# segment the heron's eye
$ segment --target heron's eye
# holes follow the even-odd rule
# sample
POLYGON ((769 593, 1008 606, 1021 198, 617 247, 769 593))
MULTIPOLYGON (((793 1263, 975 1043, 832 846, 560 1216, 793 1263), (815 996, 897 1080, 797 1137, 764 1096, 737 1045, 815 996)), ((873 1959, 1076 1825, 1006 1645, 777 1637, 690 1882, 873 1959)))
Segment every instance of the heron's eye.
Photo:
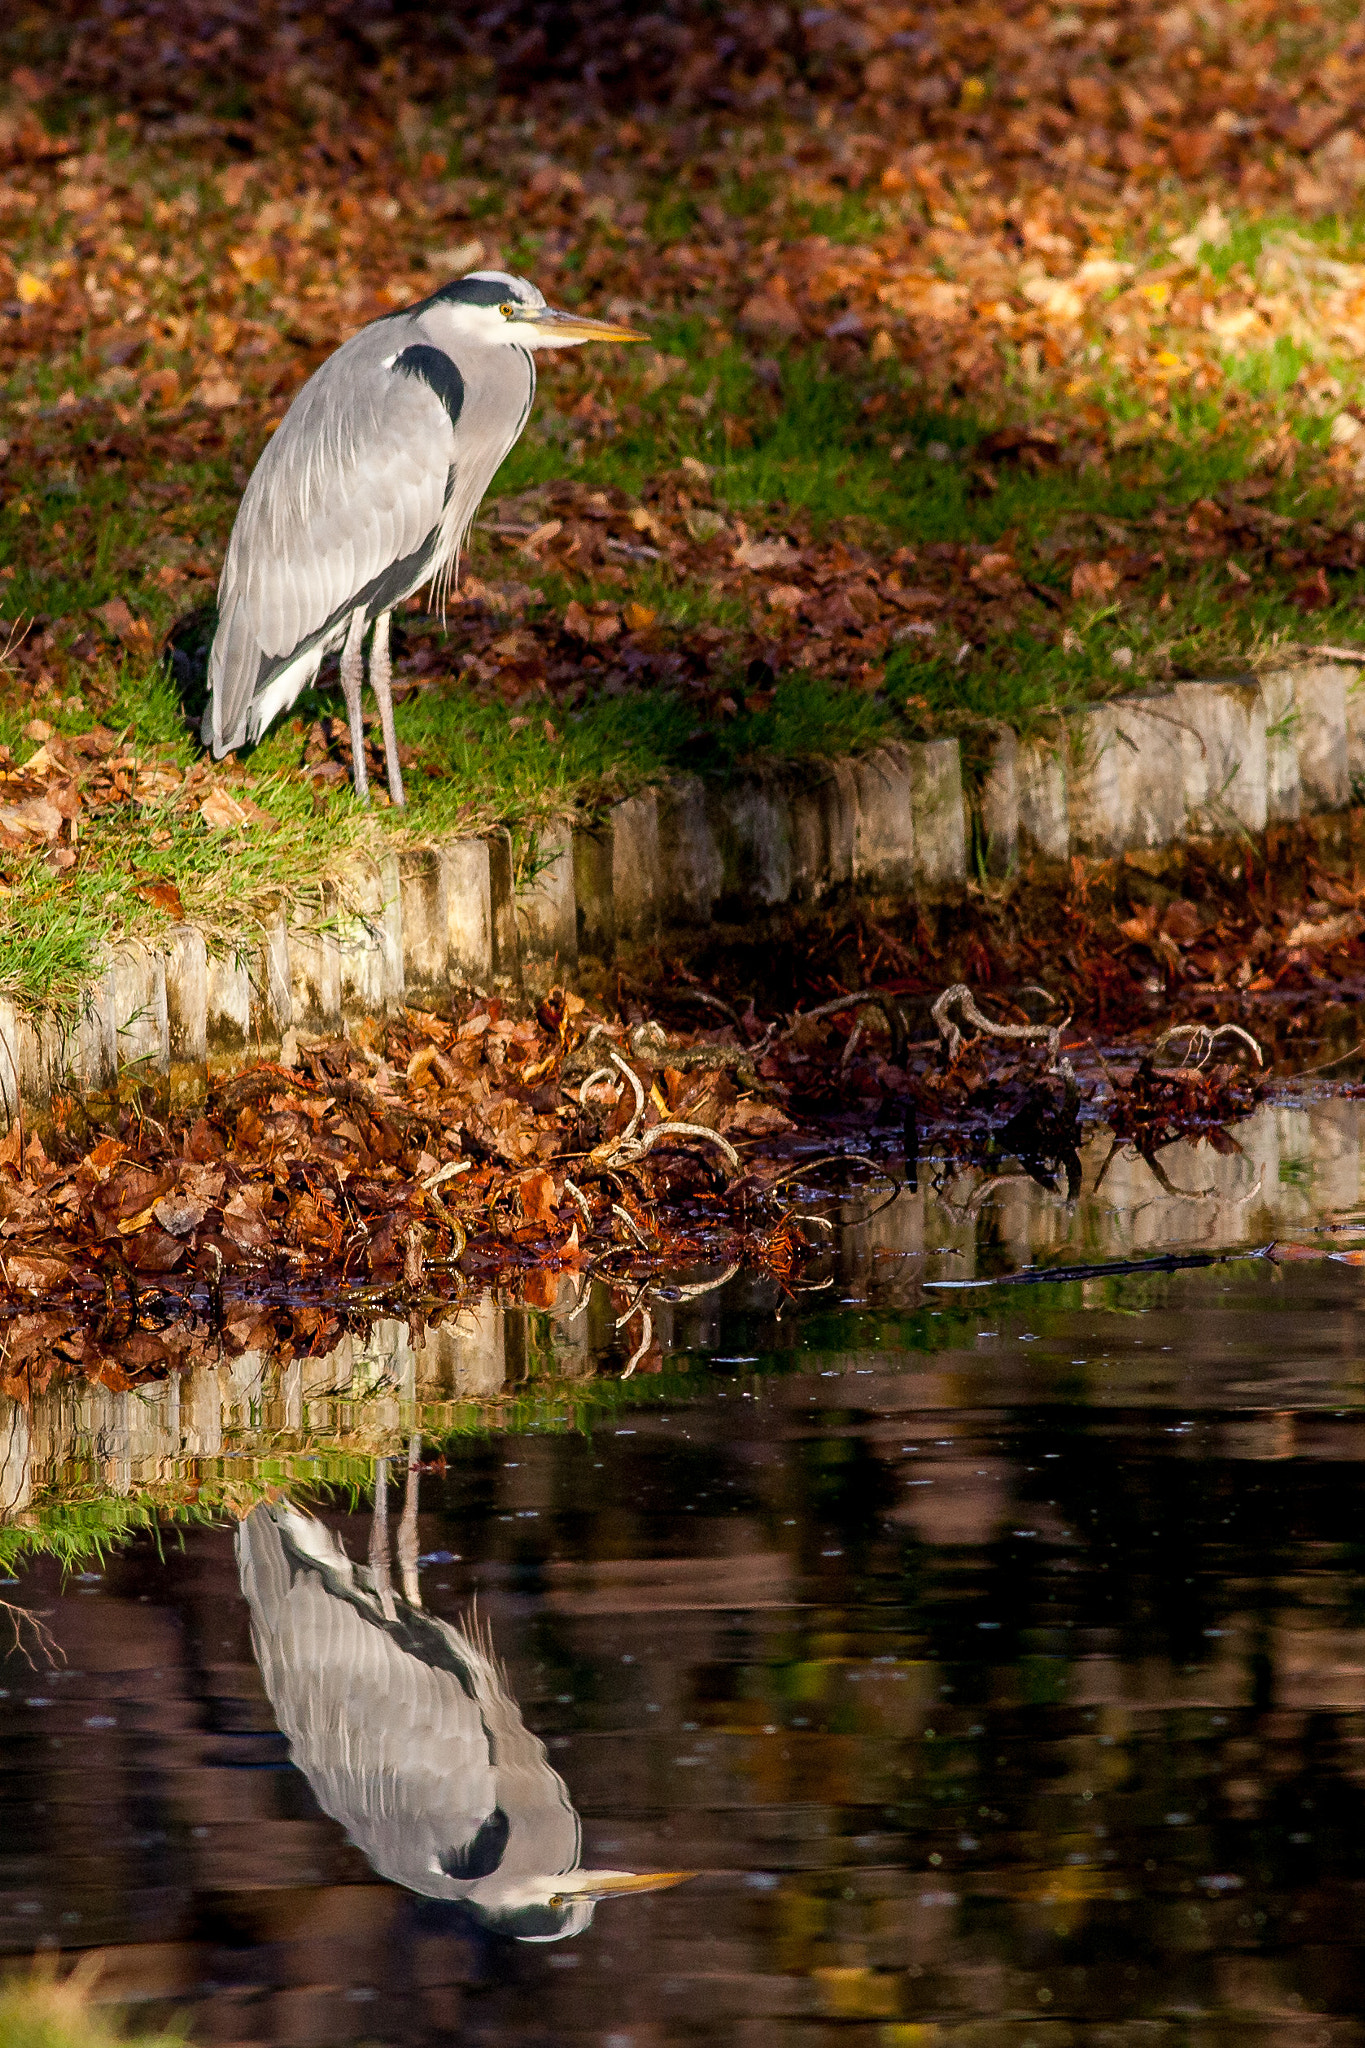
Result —
POLYGON ((497 308, 503 316, 510 319, 514 317, 518 310, 517 306, 511 302, 505 302, 497 308))

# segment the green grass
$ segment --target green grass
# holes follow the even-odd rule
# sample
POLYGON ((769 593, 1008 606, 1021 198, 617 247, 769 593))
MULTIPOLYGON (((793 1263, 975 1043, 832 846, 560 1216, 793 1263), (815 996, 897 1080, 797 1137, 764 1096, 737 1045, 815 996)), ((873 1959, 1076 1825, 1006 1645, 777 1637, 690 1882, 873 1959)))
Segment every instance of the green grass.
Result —
POLYGON ((7 2048, 184 2048, 185 2035, 182 2029, 126 2032, 115 2025, 108 2010, 92 2002, 99 1982, 81 1971, 62 1980, 35 1967, 27 1977, 16 1976, 0 1986, 0 2042, 7 2048))
MULTIPOLYGON (((513 495, 565 475, 636 496, 690 455, 708 463, 715 507, 761 533, 790 523, 817 543, 843 535, 871 548, 1009 545, 1027 581, 1055 601, 1046 620, 988 622, 967 644, 908 642, 890 652, 881 696, 857 696, 810 673, 783 676, 769 710, 705 724, 686 695, 664 691, 590 700, 568 712, 548 703, 559 737, 546 735, 536 707, 487 704, 456 682, 399 706, 400 737, 419 753, 407 819, 365 814, 345 790, 317 800, 296 778, 301 734, 285 719, 246 760, 252 797, 277 821, 274 833, 212 834, 194 817, 173 827, 163 804, 89 832, 87 862, 73 887, 35 865, 0 905, 0 991, 70 1008, 101 941, 158 922, 128 883, 175 882, 188 912, 224 944, 267 897, 392 834, 477 830, 502 820, 524 833, 554 814, 598 806, 680 765, 721 777, 758 755, 789 759, 868 746, 896 731, 962 730, 1002 716, 1027 729, 1072 705, 1189 675, 1228 673, 1284 640, 1358 638, 1365 577, 1333 573, 1334 603, 1307 622, 1290 600, 1292 573, 1233 588, 1217 563, 1153 574, 1091 611, 1070 602, 1070 560, 1117 546, 1116 522, 1142 522, 1160 509, 1172 520, 1252 473, 1269 428, 1287 422, 1303 451, 1297 472, 1279 475, 1260 508, 1297 522, 1334 509, 1319 463, 1336 401, 1315 402, 1304 378, 1336 377, 1345 401, 1361 388, 1360 372, 1321 328, 1226 351, 1220 387, 1199 393, 1176 381, 1162 410, 1101 343, 1089 343, 1065 371, 1093 411, 1134 428, 1135 444, 1039 470, 996 460, 993 489, 982 486, 978 443, 1000 423, 1050 419, 1070 428, 1078 402, 1019 357, 990 392, 931 397, 918 371, 851 353, 756 342, 700 311, 650 321, 655 348, 684 365, 659 386, 649 351, 600 353, 548 364, 531 426, 498 477, 498 496, 513 495), (584 390, 612 400, 617 430, 595 438, 569 415, 584 390)), ((164 631, 179 605, 153 578, 157 565, 190 557, 217 566, 255 445, 78 463, 81 441, 110 432, 106 364, 79 342, 20 362, 7 395, 28 405, 97 394, 99 409, 42 429, 47 447, 7 466, 0 526, 0 608, 9 619, 35 614, 78 622, 114 596, 164 631)), ((529 615, 561 612, 571 597, 633 597, 656 610, 665 630, 748 627, 743 603, 662 563, 633 571, 629 591, 541 573, 529 615)), ((1253 276, 1287 235, 1301 235, 1329 257, 1354 260, 1365 246, 1365 213, 1316 222, 1229 210, 1229 236, 1197 257, 1214 282, 1253 276)), ((662 243, 711 232, 702 216, 717 204, 736 221, 779 218, 784 186, 774 167, 748 167, 696 194, 665 179, 648 202, 647 230, 662 243)), ((102 720, 186 770, 198 756, 170 691, 128 659, 100 672, 102 720)), ((208 224, 230 219, 215 179, 170 158, 136 165, 146 246, 163 252, 182 245, 185 193, 208 224)), ((876 194, 851 192, 827 205, 789 199, 787 231, 872 239, 894 218, 876 194)), ((136 372, 174 367, 186 383, 203 356, 210 312, 190 292, 178 341, 171 318, 136 372)), ((23 759, 22 726, 35 712, 60 728, 90 724, 89 700, 19 702, 0 693, 0 734, 23 759)), ((18 225, 15 260, 40 265, 59 251, 63 229, 40 210, 18 225)), ((1141 270, 1162 268, 1170 218, 1120 248, 1141 270)), ((1150 315, 1152 341, 1181 346, 1176 293, 1150 315)), ((489 578, 507 574, 507 557, 476 538, 471 567, 489 578)), ((268 316, 269 290, 243 289, 233 317, 268 316)), ((339 710, 338 698, 307 693, 295 719, 339 710)), ((147 295, 169 309, 181 286, 157 277, 147 295)), ((233 366, 249 387, 257 357, 233 366)), ((473 209, 494 208, 493 184, 473 209)))
MULTIPOLYGON (((313 1417, 299 1439, 278 1440, 265 1431, 238 1432, 221 1458, 167 1459, 165 1477, 128 1494, 109 1494, 75 1441, 54 1474, 37 1482, 33 1500, 0 1528, 0 1580, 16 1577, 34 1558, 51 1557, 67 1572, 102 1565, 126 1545, 150 1534, 161 1544, 174 1544, 183 1530, 243 1515, 259 1500, 279 1491, 304 1504, 324 1495, 353 1509, 373 1496, 375 1458, 402 1455, 413 1427, 430 1447, 469 1436, 590 1433, 629 1410, 685 1400, 694 1389, 686 1366, 671 1360, 663 1372, 626 1380, 613 1375, 565 1378, 556 1362, 553 1325, 548 1314, 526 1313, 526 1376, 502 1395, 485 1400, 420 1403, 401 1427, 373 1422, 367 1408, 372 1390, 357 1381, 335 1403, 344 1421, 340 1436, 313 1417)), ((0 1642, 11 1624, 0 1608, 0 1642)))

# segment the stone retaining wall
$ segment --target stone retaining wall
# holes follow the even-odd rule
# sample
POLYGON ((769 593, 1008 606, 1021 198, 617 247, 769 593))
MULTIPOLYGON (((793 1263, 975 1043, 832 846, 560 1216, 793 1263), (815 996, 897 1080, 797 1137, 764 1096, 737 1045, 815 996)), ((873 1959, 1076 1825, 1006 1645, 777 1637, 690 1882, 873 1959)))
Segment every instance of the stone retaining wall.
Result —
POLYGON ((1100 704, 1057 721, 1056 737, 1023 741, 1002 725, 979 789, 968 799, 956 739, 886 745, 859 759, 757 772, 716 787, 685 774, 615 805, 602 821, 542 832, 533 874, 518 890, 506 831, 361 860, 325 892, 321 916, 279 913, 254 928, 232 955, 210 954, 202 932, 183 924, 152 945, 135 939, 110 949, 76 1026, 27 1017, 0 1000, 0 1104, 47 1104, 55 1090, 106 1098, 121 1084, 152 1081, 182 1102, 202 1091, 206 1075, 411 1004, 440 1009, 462 990, 538 990, 668 932, 754 921, 849 894, 942 900, 962 891, 970 869, 1003 879, 1030 861, 1107 858, 1196 838, 1258 835, 1273 823, 1346 808, 1365 779, 1365 686, 1360 665, 1323 660, 1260 675, 1180 684, 1165 695, 1100 704))

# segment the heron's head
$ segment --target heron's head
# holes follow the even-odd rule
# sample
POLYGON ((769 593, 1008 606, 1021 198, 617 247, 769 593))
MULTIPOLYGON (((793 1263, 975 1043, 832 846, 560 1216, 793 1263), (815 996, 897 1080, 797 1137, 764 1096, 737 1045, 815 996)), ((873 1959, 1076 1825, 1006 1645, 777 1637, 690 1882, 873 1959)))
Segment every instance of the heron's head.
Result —
POLYGON ((500 271, 476 271, 441 288, 418 309, 453 328, 456 333, 494 346, 498 343, 533 349, 567 347, 590 341, 634 342, 649 339, 643 332, 617 322, 596 320, 550 307, 539 289, 526 280, 500 271))
POLYGON ((599 1870, 576 1870, 561 1875, 515 1880, 495 1888, 471 1892, 465 1902, 485 1926, 512 1938, 529 1942, 551 1942, 578 1935, 590 1925, 596 1905, 600 1900, 669 1888, 696 1874, 689 1871, 641 1874, 599 1870))

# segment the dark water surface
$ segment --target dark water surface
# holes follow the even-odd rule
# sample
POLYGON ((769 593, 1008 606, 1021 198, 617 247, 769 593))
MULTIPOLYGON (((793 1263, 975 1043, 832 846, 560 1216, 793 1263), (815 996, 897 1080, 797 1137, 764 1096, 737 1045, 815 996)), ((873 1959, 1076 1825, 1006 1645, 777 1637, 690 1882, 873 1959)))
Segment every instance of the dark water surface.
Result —
MULTIPOLYGON (((9 1951, 103 1949, 109 1989, 184 2016, 199 2041, 256 2044, 816 2044, 1337 2043, 1365 2034, 1365 1268, 1249 1259, 1196 1271, 974 1292, 925 1284, 1049 1257, 1294 1233, 1360 1209, 1358 1126, 1339 1105, 1257 1136, 1234 1161, 1167 1155, 1189 1191, 1183 1203, 1130 1174, 1106 1215, 1011 1187, 916 1201, 843 1240, 824 1291, 789 1301, 751 1281, 664 1314, 664 1370, 576 1406, 533 1399, 546 1359, 584 1388, 617 1374, 635 1339, 598 1310, 576 1322, 513 1310, 449 1366, 460 1394, 520 1373, 519 1405, 440 1436, 400 1365, 388 1377, 400 1424, 427 1429, 415 1539, 422 1610, 486 1663, 471 1684, 552 1806, 556 1772, 582 1823, 583 1867, 700 1873, 675 1889, 603 1899, 579 1933, 517 1941, 477 1912, 384 1878, 324 1808, 340 1797, 299 1717, 352 1718, 353 1776, 383 1771, 360 1723, 376 1703, 355 1651, 282 1629, 255 1651, 234 1520, 135 1535, 100 1558, 25 1557, 6 1596, 44 1617, 59 1655, 9 1656, 0 1684, 0 1940, 9 1951)), ((384 1372, 357 1349, 345 1400, 225 1366, 213 1457, 185 1448, 206 1391, 146 1397, 138 1414, 72 1407, 9 1422, 11 1517, 22 1527, 60 1482, 73 1500, 185 1478, 187 1493, 241 1467, 240 1511, 265 1530, 270 1456, 293 1490, 310 1429, 348 1430, 363 1474, 364 1371, 383 1400, 384 1372)), ((371 1493, 315 1490, 317 1572, 293 1555, 280 1585, 336 1595, 335 1536, 359 1566, 371 1551, 371 1493)), ((395 1565, 396 1624, 364 1639, 421 1646, 395 1565)), ((451 1767, 433 1795, 468 1809, 470 1785, 451 1767)), ((389 1537, 401 1535, 403 1472, 391 1471, 389 1537)), ((490 1822, 461 1882, 499 1847, 490 1822)))

